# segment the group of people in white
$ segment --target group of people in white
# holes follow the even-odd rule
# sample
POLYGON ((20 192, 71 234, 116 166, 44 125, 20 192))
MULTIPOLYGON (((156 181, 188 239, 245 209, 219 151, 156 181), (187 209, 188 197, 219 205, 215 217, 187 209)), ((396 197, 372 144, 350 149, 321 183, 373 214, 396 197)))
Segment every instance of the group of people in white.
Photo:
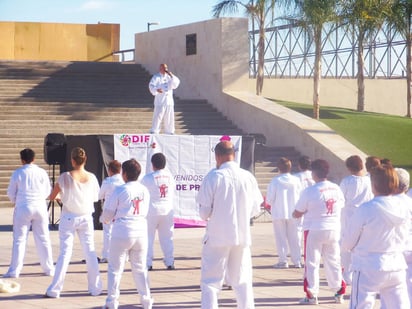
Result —
POLYGON ((312 162, 305 155, 299 159, 299 172, 291 175, 292 163, 288 158, 280 158, 277 165, 280 174, 272 179, 268 187, 266 201, 270 206, 273 228, 279 260, 273 267, 278 268, 304 268, 303 288, 306 296, 298 302, 303 305, 318 305, 320 263, 322 258, 326 277, 336 303, 343 303, 347 285, 352 285, 349 308, 373 308, 378 294, 383 308, 409 308, 412 300, 412 189, 408 191, 410 179, 409 173, 405 169, 393 167, 390 160, 371 156, 366 158, 365 165, 359 156, 353 155, 345 160, 349 175, 342 179, 339 186, 328 180, 329 166, 327 161, 319 159, 312 162), (302 253, 304 258, 303 265, 301 259, 302 253), (287 262, 289 254, 291 263, 287 262))
MULTIPOLYGON (((350 308, 372 308, 378 294, 383 308, 409 308, 412 295, 412 232, 411 225, 412 203, 408 172, 401 168, 394 168, 389 160, 381 160, 376 157, 368 157, 365 162, 366 172, 362 159, 354 154, 345 161, 349 174, 337 185, 327 179, 330 167, 327 161, 320 159, 312 161, 304 156, 299 159, 299 174, 291 174, 292 162, 283 156, 278 162, 279 175, 272 179, 267 190, 266 202, 270 205, 273 227, 279 259, 274 268, 304 268, 303 288, 306 295, 299 304, 308 305, 318 304, 320 263, 322 258, 328 284, 337 303, 343 303, 347 285, 351 285, 350 308)), ((79 237, 87 265, 88 292, 92 295, 100 295, 103 289, 95 247, 93 221, 94 201, 105 200, 100 220, 103 224, 104 236, 101 262, 108 262, 106 308, 118 308, 120 292, 119 285, 126 261, 130 261, 133 276, 143 308, 152 308, 153 300, 151 296, 147 271, 153 269, 153 242, 157 230, 166 269, 174 270, 173 225, 173 197, 175 185, 172 176, 166 167, 166 157, 160 152, 151 157, 152 171, 140 180, 141 166, 134 158, 121 163, 113 159, 107 166, 108 176, 100 187, 96 177, 85 169, 87 157, 83 148, 76 147, 71 150, 72 170, 61 174, 52 190, 47 172, 34 164, 35 153, 30 148, 20 151, 22 166, 12 174, 7 194, 15 206, 13 221, 13 246, 10 266, 3 278, 18 278, 22 270, 28 231, 32 228, 43 274, 53 277, 44 297, 55 298, 60 297, 71 256, 75 234, 79 237), (54 267, 48 225, 48 216, 46 200, 60 199, 63 205, 59 226, 60 251, 54 267)), ((235 148, 229 139, 220 141, 215 148, 216 167, 206 175, 196 198, 200 217, 208 222, 203 244, 201 267, 201 305, 203 309, 218 308, 218 294, 224 281, 233 287, 239 308, 254 308, 252 271, 250 218, 259 214, 263 200, 254 175, 240 168, 235 161, 235 148)))
POLYGON ((62 291, 67 270, 71 258, 75 233, 79 238, 87 266, 88 293, 93 296, 101 295, 103 288, 94 241, 94 227, 93 223, 94 203, 101 199, 105 202, 100 220, 103 224, 103 245, 101 262, 108 262, 107 283, 107 296, 104 308, 118 308, 120 292, 119 286, 126 260, 130 261, 133 277, 144 309, 152 308, 153 300, 150 293, 147 271, 152 269, 154 237, 158 229, 166 269, 174 270, 173 228, 173 201, 174 181, 172 176, 166 168, 166 157, 160 152, 151 157, 153 172, 146 174, 140 182, 138 179, 141 173, 141 165, 133 158, 122 163, 114 160, 108 164, 108 175, 100 188, 96 176, 85 169, 87 157, 83 148, 76 147, 71 150, 72 171, 61 173, 52 191, 47 172, 34 164, 35 154, 32 149, 23 149, 20 153, 22 166, 13 173, 8 188, 8 196, 15 205, 13 220, 13 246, 10 266, 3 278, 18 278, 22 270, 28 231, 32 228, 36 246, 44 274, 53 278, 44 296, 48 298, 59 298, 62 291), (62 208, 59 226, 60 251, 55 267, 53 261, 51 244, 48 226, 48 214, 46 200, 61 199, 62 208))

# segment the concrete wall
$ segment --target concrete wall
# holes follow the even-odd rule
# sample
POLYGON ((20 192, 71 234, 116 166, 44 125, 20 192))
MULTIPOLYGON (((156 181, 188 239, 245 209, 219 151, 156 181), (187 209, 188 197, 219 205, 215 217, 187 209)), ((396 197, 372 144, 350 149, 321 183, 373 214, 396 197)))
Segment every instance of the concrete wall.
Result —
MULTIPOLYGON (((382 113, 394 115, 405 116, 407 112, 407 105, 406 96, 407 86, 406 79, 365 79, 365 111, 382 113)), ((313 89, 313 79, 267 79, 264 81, 263 96, 269 98, 295 102, 306 103, 312 105, 313 89)), ((353 109, 357 109, 357 83, 356 79, 321 79, 320 102, 321 106, 332 106, 353 109)), ((249 91, 255 91, 255 79, 249 81, 249 91)))
MULTIPOLYGON (((325 158, 332 164, 331 178, 338 181, 347 174, 344 161, 350 155, 357 154, 364 158, 367 155, 355 147, 322 123, 255 95, 254 81, 248 79, 249 44, 247 34, 248 26, 247 19, 241 18, 222 18, 143 33, 135 34, 135 61, 141 64, 152 73, 157 72, 160 63, 167 63, 171 71, 180 77, 181 85, 176 91, 177 95, 185 99, 199 98, 206 99, 233 122, 247 133, 261 133, 265 135, 269 146, 293 146, 302 153, 308 155, 312 158, 325 158), (186 56, 186 34, 197 33, 197 55, 186 56)), ((265 87, 273 88, 268 82, 265 87)), ((299 91, 294 89, 290 91, 299 91)))
MULTIPOLYGON (((5 60, 30 60, 53 61, 94 61, 105 56, 116 50, 119 50, 120 42, 120 24, 74 24, 52 23, 18 22, 0 22, 0 32, 2 35, 0 42, 0 59, 5 60)), ((102 59, 102 61, 118 61, 117 56, 112 56, 102 59)))
POLYGON ((248 82, 248 38, 247 31, 239 31, 239 29, 247 29, 249 21, 245 18, 225 18, 216 19, 174 27, 135 34, 135 61, 143 65, 149 72, 154 73, 158 71, 160 63, 167 63, 170 70, 181 79, 181 86, 174 92, 179 96, 186 99, 207 99, 211 102, 219 102, 222 88, 229 89, 243 88, 248 82), (195 33, 197 37, 197 54, 186 56, 186 35, 195 33))

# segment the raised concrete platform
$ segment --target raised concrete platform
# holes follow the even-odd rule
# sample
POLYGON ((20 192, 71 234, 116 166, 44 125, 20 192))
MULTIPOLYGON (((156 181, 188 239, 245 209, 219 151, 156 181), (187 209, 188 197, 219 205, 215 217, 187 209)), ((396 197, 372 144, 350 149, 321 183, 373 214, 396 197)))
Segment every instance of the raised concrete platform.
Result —
MULTIPOLYGON (((59 299, 42 298, 46 289, 51 281, 50 277, 43 276, 39 263, 32 236, 30 233, 25 260, 25 264, 20 278, 11 279, 21 284, 21 292, 13 294, 0 294, 0 308, 4 309, 75 308, 101 308, 105 300, 105 291, 98 297, 89 296, 87 292, 86 266, 80 262, 83 258, 78 238, 75 241, 72 260, 68 270, 63 291, 59 299)), ((200 264, 201 242, 204 232, 204 228, 180 228, 175 231, 175 244, 176 270, 172 271, 165 270, 161 257, 160 248, 157 241, 155 249, 154 271, 149 272, 151 287, 151 291, 155 301, 153 308, 200 308, 200 264)), ((301 308, 297 301, 304 296, 302 286, 303 269, 274 269, 272 266, 277 260, 271 223, 256 222, 252 227, 253 240, 254 288, 256 308, 301 308)), ((4 274, 7 270, 11 258, 12 236, 11 227, 13 208, 0 208, 0 274, 4 274)), ((130 271, 130 265, 126 265, 121 284, 120 309, 140 308, 140 303, 130 271)), ((332 293, 327 287, 322 268, 321 281, 321 291, 319 297, 319 308, 348 308, 348 295, 344 304, 335 304, 332 297, 332 293)), ((220 294, 220 308, 236 308, 236 304, 233 290, 224 289, 220 294)), ((53 254, 56 261, 59 251, 58 231, 53 230, 51 234, 53 246, 53 254)), ((99 256, 102 246, 102 231, 95 231, 96 248, 99 256)), ((103 279, 106 285, 107 264, 100 264, 100 268, 103 279)))

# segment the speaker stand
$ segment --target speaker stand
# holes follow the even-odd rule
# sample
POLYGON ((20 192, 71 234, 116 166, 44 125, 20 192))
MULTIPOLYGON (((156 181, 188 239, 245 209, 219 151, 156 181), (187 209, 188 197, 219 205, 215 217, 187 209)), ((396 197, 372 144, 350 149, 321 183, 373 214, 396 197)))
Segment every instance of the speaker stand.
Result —
MULTIPOLYGON (((60 221, 58 220, 55 221, 55 203, 56 203, 60 206, 60 210, 62 208, 62 204, 60 201, 54 200, 50 200, 48 206, 48 210, 49 212, 51 208, 51 218, 50 222, 52 227, 56 229, 57 223, 60 221)), ((53 164, 52 167, 52 190, 54 189, 55 183, 55 164, 53 164)))

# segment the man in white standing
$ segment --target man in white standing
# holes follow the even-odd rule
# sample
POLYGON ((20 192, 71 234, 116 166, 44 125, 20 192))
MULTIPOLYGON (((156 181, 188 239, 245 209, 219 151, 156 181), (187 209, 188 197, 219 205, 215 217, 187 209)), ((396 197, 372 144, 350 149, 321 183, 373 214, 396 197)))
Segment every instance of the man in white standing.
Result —
POLYGON ((254 300, 252 284, 252 274, 250 222, 250 218, 258 214, 263 198, 259 190, 255 177, 249 172, 240 168, 234 160, 235 156, 235 150, 233 144, 229 141, 218 142, 215 148, 215 155, 217 168, 210 171, 204 179, 198 193, 197 199, 200 215, 203 220, 207 220, 207 228, 203 243, 201 266, 201 309, 218 309, 218 294, 221 289, 225 275, 230 280, 229 284, 234 290, 237 302, 237 308, 254 309, 254 300))
MULTIPOLYGON (((104 200, 103 211, 109 198, 117 186, 124 184, 124 181, 121 174, 121 163, 116 160, 111 160, 108 165, 108 177, 103 180, 99 193, 99 199, 104 200)), ((103 228, 103 243, 101 263, 107 263, 108 259, 110 241, 111 237, 112 226, 112 222, 106 223, 102 222, 103 228)))
POLYGON ((313 178, 316 184, 307 188, 303 191, 294 211, 293 217, 298 218, 303 217, 304 243, 305 270, 304 279, 304 290, 307 296, 300 301, 301 305, 311 305, 318 304, 320 259, 323 258, 325 272, 329 288, 335 292, 334 298, 336 303, 342 303, 345 292, 346 285, 342 278, 339 241, 340 237, 340 218, 341 210, 344 205, 344 198, 339 186, 327 180, 327 176, 329 172, 329 165, 327 161, 320 159, 316 159, 311 165, 313 178))
POLYGON ((277 163, 280 174, 273 178, 268 186, 267 193, 267 202, 271 207, 272 222, 273 228, 279 260, 274 266, 274 268, 289 268, 288 257, 288 251, 290 250, 291 259, 293 264, 289 267, 296 268, 301 268, 301 246, 299 233, 301 235, 300 220, 291 217, 301 193, 301 184, 300 179, 290 174, 293 163, 288 159, 282 156, 277 163))
POLYGON ((160 64, 159 72, 152 77, 149 84, 149 89, 154 98, 154 110, 152 123, 152 127, 150 131, 151 134, 159 134, 162 121, 164 122, 164 130, 166 134, 174 134, 175 130, 174 115, 174 107, 173 90, 179 86, 180 82, 179 78, 171 73, 168 69, 167 64, 160 64))
POLYGON ((7 272, 3 277, 8 278, 18 278, 22 269, 25 252, 26 242, 31 227, 32 229, 41 267, 47 276, 53 276, 54 270, 52 251, 48 227, 48 216, 46 200, 50 193, 51 189, 50 180, 46 171, 34 164, 35 154, 33 150, 27 148, 20 151, 20 158, 23 166, 19 168, 12 174, 7 193, 10 200, 15 204, 15 208, 13 218, 13 243, 11 263, 7 272))
POLYGON ((173 177, 166 167, 166 157, 161 153, 157 153, 152 156, 151 160, 153 172, 144 176, 141 183, 149 190, 150 196, 150 200, 149 209, 147 217, 148 229, 148 247, 147 262, 148 270, 152 270, 153 254, 153 247, 156 230, 158 230, 158 234, 161 247, 164 257, 164 263, 168 270, 175 270, 174 261, 174 247, 173 243, 174 225, 174 214, 173 207, 175 184, 173 177))
MULTIPOLYGON (((353 214, 360 205, 372 199, 373 197, 370 178, 364 171, 362 159, 357 154, 346 158, 345 164, 350 174, 342 179, 340 186, 345 198, 345 206, 342 210, 341 217, 341 240, 345 232, 353 214)), ((351 284, 352 280, 351 259, 351 255, 350 251, 344 250, 341 249, 341 262, 343 270, 343 277, 347 285, 351 284)))

